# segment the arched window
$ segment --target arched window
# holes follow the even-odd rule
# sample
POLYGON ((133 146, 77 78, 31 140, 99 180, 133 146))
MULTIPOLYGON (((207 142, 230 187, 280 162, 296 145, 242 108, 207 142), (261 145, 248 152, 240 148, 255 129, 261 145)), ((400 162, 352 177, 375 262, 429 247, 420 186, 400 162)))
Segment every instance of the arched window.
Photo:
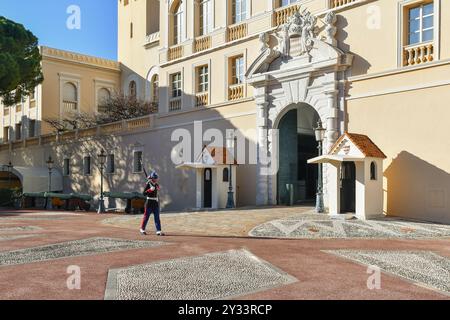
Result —
POLYGON ((172 44, 175 45, 181 43, 183 39, 183 33, 184 27, 183 29, 184 17, 183 6, 183 2, 184 1, 180 0, 174 9, 172 13, 173 15, 172 26, 173 24, 173 33, 172 44))
POLYGON ((106 112, 106 106, 108 102, 111 97, 111 94, 109 90, 105 88, 101 88, 98 92, 98 112, 106 112))
POLYGON ((64 112, 72 112, 77 110, 78 108, 78 90, 76 86, 76 85, 71 82, 67 82, 64 84, 63 93, 63 102, 64 112))
POLYGON ((223 182, 229 182, 229 170, 228 168, 224 168, 223 171, 223 182))
POLYGON ((371 162, 370 169, 370 179, 373 180, 377 180, 377 167, 375 162, 371 162))
POLYGON ((151 83, 151 101, 154 103, 158 103, 159 99, 159 77, 158 75, 154 75, 152 78, 151 83))
POLYGON ((134 80, 129 83, 129 96, 135 98, 137 97, 137 94, 136 83, 134 80))

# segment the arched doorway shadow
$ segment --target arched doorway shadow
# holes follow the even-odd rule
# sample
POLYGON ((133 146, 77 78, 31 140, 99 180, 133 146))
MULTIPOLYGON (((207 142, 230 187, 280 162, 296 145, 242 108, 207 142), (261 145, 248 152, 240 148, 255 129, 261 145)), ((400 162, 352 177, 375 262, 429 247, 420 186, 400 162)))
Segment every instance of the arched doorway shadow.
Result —
POLYGON ((277 186, 277 203, 280 205, 290 205, 313 204, 317 190, 318 167, 307 164, 308 159, 314 158, 318 152, 318 144, 315 138, 314 131, 320 117, 316 110, 308 104, 303 103, 289 105, 274 124, 274 128, 279 129, 278 138, 278 163, 277 186))

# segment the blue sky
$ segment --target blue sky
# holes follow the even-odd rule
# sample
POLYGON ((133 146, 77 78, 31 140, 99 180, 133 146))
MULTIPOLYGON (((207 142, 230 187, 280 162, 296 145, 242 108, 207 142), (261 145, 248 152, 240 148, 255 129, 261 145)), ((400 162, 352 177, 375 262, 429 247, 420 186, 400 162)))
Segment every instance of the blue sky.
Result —
POLYGON ((117 59, 117 0, 0 0, 0 15, 22 24, 39 38, 39 44, 57 48, 115 60, 117 59), (80 29, 69 29, 66 23, 72 14, 67 14, 67 9, 72 5, 80 7, 80 29))

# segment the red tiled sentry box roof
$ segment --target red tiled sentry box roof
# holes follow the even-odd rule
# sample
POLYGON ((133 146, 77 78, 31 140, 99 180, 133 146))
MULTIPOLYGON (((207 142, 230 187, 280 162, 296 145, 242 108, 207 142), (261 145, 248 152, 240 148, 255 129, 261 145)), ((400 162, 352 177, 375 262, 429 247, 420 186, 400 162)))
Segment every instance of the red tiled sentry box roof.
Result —
POLYGON ((358 149, 367 157, 378 158, 386 159, 387 157, 380 149, 368 136, 360 134, 348 133, 347 132, 339 138, 333 146, 330 153, 333 153, 337 147, 341 144, 342 140, 347 137, 351 141, 355 144, 358 149))
POLYGON ((228 150, 227 148, 223 147, 205 147, 211 155, 211 156, 218 165, 227 164, 232 164, 237 165, 237 162, 228 150))

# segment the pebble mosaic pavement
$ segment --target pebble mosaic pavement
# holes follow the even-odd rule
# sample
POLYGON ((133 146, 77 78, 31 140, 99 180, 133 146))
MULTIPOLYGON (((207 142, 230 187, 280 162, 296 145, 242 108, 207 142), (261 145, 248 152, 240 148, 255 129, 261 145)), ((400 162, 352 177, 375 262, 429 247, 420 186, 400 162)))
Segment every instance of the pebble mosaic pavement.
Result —
POLYGON ((107 287, 105 293, 105 300, 199 300, 224 299, 248 294, 297 282, 297 279, 278 269, 272 265, 258 258, 248 251, 242 249, 208 254, 194 257, 189 257, 113 270, 109 271, 107 287))
POLYGON ((57 259, 90 255, 121 251, 135 249, 149 248, 164 245, 164 242, 152 241, 141 241, 107 238, 92 238, 87 239, 58 243, 49 245, 10 251, 0 252, 0 266, 8 266, 32 263, 57 259))
POLYGON ((376 266, 385 271, 394 275, 402 277, 429 288, 433 288, 450 295, 450 259, 446 257, 427 251, 389 251, 337 250, 331 251, 323 251, 328 253, 337 255, 365 265, 376 266))
POLYGON ((407 239, 435 238, 450 237, 450 226, 444 225, 423 223, 389 219, 383 219, 366 221, 358 220, 336 220, 324 215, 305 214, 272 221, 262 224, 256 227, 249 232, 249 236, 256 237, 291 238, 304 239, 324 239, 331 238, 335 239, 344 238, 354 238, 377 239, 381 238, 394 239, 400 238, 407 239))

